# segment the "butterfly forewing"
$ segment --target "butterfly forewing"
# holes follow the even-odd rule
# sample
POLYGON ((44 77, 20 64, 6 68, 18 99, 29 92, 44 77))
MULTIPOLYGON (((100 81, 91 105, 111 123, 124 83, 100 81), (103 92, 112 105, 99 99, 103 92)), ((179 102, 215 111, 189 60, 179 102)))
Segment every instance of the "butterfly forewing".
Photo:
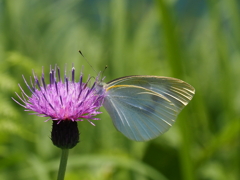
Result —
POLYGON ((174 78, 151 76, 130 76, 126 77, 120 78, 106 84, 104 87, 106 91, 106 95, 104 103, 104 106, 110 115, 116 128, 127 137, 130 139, 138 141, 145 141, 154 138, 167 131, 175 121, 178 114, 188 103, 192 98, 194 94, 194 88, 188 84, 180 80, 174 78))

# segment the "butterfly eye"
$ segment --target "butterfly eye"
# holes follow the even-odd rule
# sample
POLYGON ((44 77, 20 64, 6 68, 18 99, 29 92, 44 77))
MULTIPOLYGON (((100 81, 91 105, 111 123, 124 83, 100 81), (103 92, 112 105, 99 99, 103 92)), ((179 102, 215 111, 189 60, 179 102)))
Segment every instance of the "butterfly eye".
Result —
POLYGON ((97 83, 95 87, 96 93, 96 94, 101 95, 105 94, 106 89, 105 91, 104 86, 105 83, 100 82, 102 83, 97 83))

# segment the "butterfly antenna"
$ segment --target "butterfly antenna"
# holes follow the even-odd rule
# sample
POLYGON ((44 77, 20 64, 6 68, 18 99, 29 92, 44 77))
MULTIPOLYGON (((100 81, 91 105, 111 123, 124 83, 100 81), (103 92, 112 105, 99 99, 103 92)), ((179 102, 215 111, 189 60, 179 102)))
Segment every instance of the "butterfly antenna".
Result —
POLYGON ((105 71, 108 67, 107 65, 106 65, 101 75, 101 81, 106 77, 103 77, 103 75, 105 71))
POLYGON ((79 52, 81 55, 92 69, 97 75, 97 72, 96 71, 86 58, 84 56, 82 52, 81 51, 80 49, 79 52))

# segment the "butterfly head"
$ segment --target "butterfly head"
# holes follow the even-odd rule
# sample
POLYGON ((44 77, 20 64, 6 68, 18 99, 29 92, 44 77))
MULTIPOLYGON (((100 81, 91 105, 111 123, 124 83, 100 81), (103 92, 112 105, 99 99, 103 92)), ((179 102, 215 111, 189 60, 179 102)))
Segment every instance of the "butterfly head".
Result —
POLYGON ((104 84, 103 80, 106 78, 104 77, 106 76, 102 77, 102 73, 100 72, 96 78, 96 87, 95 85, 96 94, 100 95, 104 95, 105 93, 105 88, 104 88, 106 84, 105 82, 104 84))

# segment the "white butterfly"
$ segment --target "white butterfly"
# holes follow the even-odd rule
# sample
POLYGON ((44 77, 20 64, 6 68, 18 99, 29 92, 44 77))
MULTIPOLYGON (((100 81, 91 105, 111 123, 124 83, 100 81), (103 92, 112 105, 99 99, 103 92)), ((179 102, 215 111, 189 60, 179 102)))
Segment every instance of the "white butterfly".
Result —
POLYGON ((196 90, 192 86, 181 80, 167 77, 151 76, 125 76, 106 83, 98 83, 97 89, 101 91, 105 91, 105 97, 103 105, 110 115, 117 130, 124 134, 127 137, 132 140, 139 141, 146 141, 154 138, 167 131, 174 123, 179 113, 189 102, 192 98, 196 90))

